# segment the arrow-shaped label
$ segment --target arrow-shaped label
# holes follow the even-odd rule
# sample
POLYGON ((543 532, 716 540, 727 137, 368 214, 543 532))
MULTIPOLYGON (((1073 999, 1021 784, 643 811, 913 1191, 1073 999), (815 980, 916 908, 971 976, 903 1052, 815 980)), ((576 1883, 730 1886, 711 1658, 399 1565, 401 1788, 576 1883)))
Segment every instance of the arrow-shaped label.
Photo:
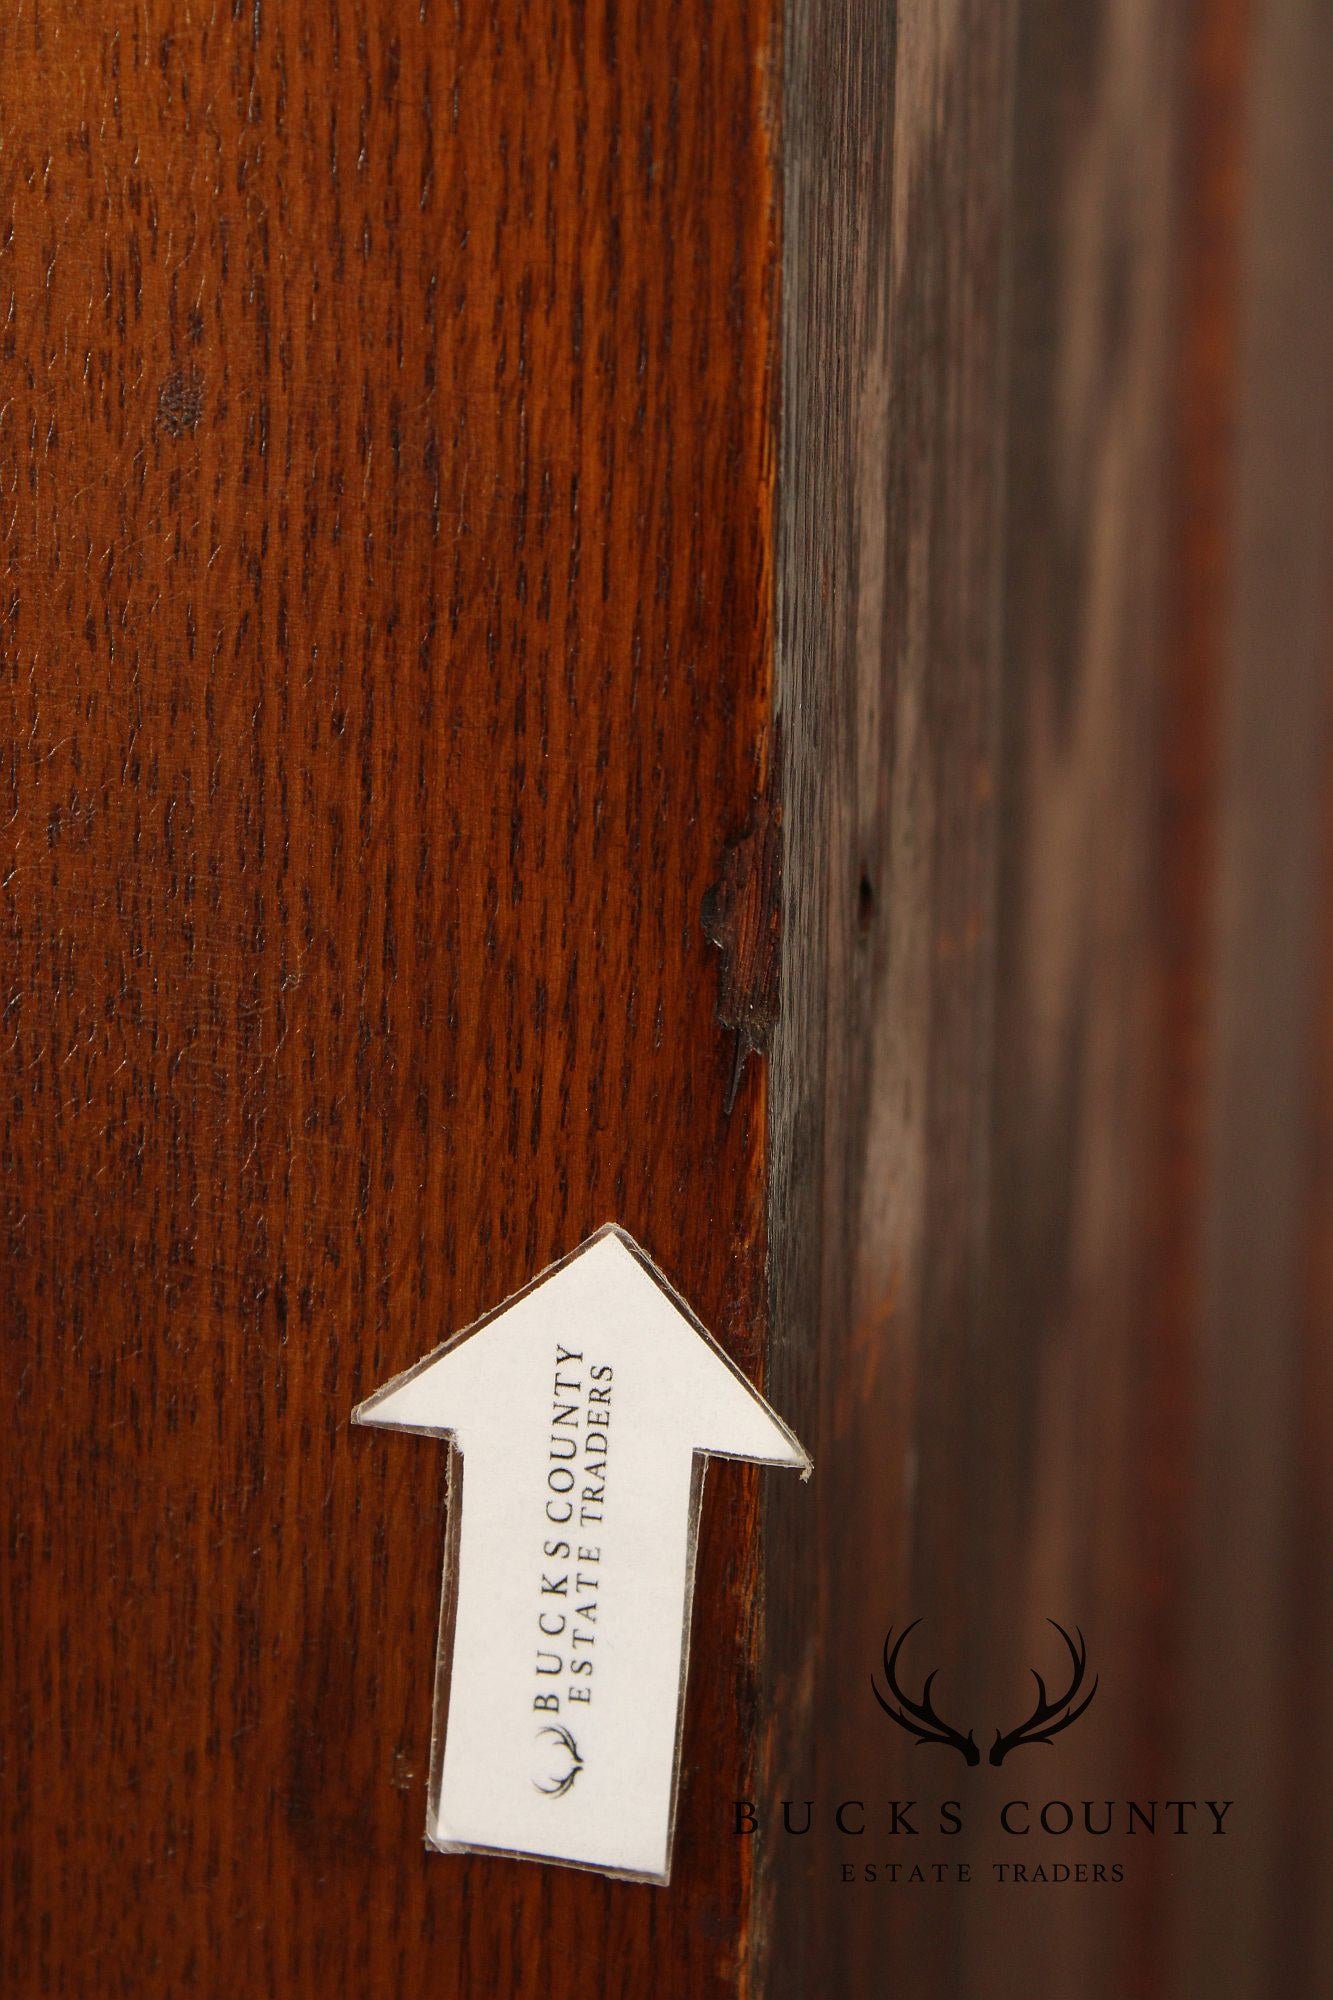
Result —
POLYGON ((429 1847, 522 1855, 660 1883, 668 1880, 704 1459, 711 1454, 811 1470, 804 1450, 624 1231, 609 1226, 492 1314, 386 1385, 354 1412, 354 1421, 452 1438, 449 1523, 427 1824, 429 1847))

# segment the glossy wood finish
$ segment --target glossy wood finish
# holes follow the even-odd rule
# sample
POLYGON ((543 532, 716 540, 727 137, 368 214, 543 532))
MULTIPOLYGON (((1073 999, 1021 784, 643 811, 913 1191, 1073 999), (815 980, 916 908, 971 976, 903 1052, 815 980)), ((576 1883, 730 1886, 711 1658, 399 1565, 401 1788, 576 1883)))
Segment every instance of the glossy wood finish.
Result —
POLYGON ((1330 15, 1321 0, 786 1, 296 0, 285 6, 21 0, 0 19, 0 1006, 0 1321, 6 1402, 0 1590, 0 1989, 36 1996, 792 1995, 1257 2000, 1320 1990, 1328 1960, 1333 1383, 1333 730, 1330 717, 1330 15), (446 1456, 431 1442, 348 1431, 353 1403, 613 1215, 633 1231, 814 1451, 812 1488, 720 1465, 707 1484, 675 1881, 666 1893, 530 1865, 430 1858, 422 1849, 446 1456), (1141 1858, 1115 1891, 847 1888, 826 1819, 804 1843, 773 1836, 780 1800, 950 1796, 990 1811, 1006 1796, 1235 1796, 1234 1838, 1141 1858), (878 1715, 867 1686, 887 1624, 920 1615, 926 1664, 967 1720, 1020 1706, 1049 1615, 1081 1622, 1103 1681, 1096 1707, 1044 1765, 940 1774, 878 1715), (734 1837, 735 1797, 759 1800, 765 1833, 734 1837))
POLYGON ((14 1996, 611 1993, 733 1991, 747 1943, 747 1861, 725 1818, 751 1743, 756 1474, 723 1466, 709 1483, 676 1881, 670 1895, 512 1863, 444 1863, 421 1846, 444 1515, 444 1451, 347 1429, 354 1401, 614 1216, 635 1232, 747 1370, 760 1367, 764 1318, 764 1080, 752 1063, 727 1116, 734 1038, 717 1020, 719 961, 700 914, 765 785, 770 727, 777 35, 766 0, 646 8, 339 0, 236 8, 71 3, 8 8, 0 30, 0 448, 3 452, 3 1315, 6 1387, 0 1717, 4 1756, 0 1986, 14 1996))

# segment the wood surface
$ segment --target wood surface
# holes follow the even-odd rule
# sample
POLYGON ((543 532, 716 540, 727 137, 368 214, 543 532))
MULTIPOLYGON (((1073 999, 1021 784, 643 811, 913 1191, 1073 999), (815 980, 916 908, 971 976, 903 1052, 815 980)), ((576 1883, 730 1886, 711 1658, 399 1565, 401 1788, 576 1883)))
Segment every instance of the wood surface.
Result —
MULTIPOLYGON (((0 1320, 6 1399, 0 1492, 0 1992, 17 1998, 592 1995, 1273 2000, 1321 1990, 1330 1953, 1333 1462, 1333 408, 1333 18, 1322 0, 704 0, 253 0, 16 0, 0 20, 0 1320), (447 1467, 437 1443, 349 1430, 354 1403, 613 1217, 631 1230, 814 1453, 810 1488, 719 1464, 705 1498, 674 1878, 669 1891, 422 1848, 447 1467), (1234 1795, 1235 1841, 1137 1866, 1114 1897, 848 1889, 829 1827, 783 1842, 779 1802, 947 1792, 869 1698, 885 1627, 913 1616, 961 1716, 1021 1703, 1051 1615, 1083 1625, 1103 1688, 1036 1796, 1234 1795), (734 1799, 760 1801, 762 1833, 735 1838, 734 1799)), ((991 1807, 1015 1788, 984 1766, 966 1778, 991 1807)))
POLYGON ((1053 0, 859 10, 792 0, 784 65, 783 411, 777 668, 786 822, 783 985, 773 1062, 773 1395, 795 1417, 820 1471, 813 1533, 785 1493, 765 1494, 768 1659, 762 1797, 824 1800, 823 1829, 760 1846, 755 1932, 773 1996, 891 1991, 936 1996, 1290 1996, 1327 1984, 1331 1646, 1329 1078, 1333 557, 1331 241, 1333 17, 1317 0, 1202 0, 1193 5, 1053 0), (988 1877, 996 1841, 846 1842, 826 1822, 829 1803, 964 1795, 974 1821, 1008 1798, 1235 1796, 1236 1836, 1214 1856, 1184 1842, 1150 1859, 1122 1842, 1123 1889, 1003 1888, 988 1877), (1050 1616, 1081 1623, 1102 1678, 1095 1709, 1027 1766, 968 1772, 879 1722, 868 1685, 887 1626, 910 1619, 957 1716, 1022 1709, 1050 1616), (843 1885, 842 1860, 970 1859, 979 1879, 965 1892, 843 1885))
POLYGON ((717 1017, 721 956, 703 928, 704 901, 766 792, 771 715, 778 30, 766 0, 640 8, 365 0, 240 7, 21 0, 0 21, 0 486, 3 490, 3 1093, 4 1559, 0 1599, 0 1989, 19 1997, 560 1994, 734 1991, 747 1941, 747 1855, 730 1834, 730 1807, 752 1743, 756 1473, 719 1466, 708 1486, 674 1889, 661 1892, 506 1861, 443 1861, 422 1848, 447 1457, 436 1444, 348 1430, 354 1402, 613 1217, 631 1229, 752 1376, 764 1338, 765 1085, 751 1061, 727 1113, 736 1039, 717 1017))

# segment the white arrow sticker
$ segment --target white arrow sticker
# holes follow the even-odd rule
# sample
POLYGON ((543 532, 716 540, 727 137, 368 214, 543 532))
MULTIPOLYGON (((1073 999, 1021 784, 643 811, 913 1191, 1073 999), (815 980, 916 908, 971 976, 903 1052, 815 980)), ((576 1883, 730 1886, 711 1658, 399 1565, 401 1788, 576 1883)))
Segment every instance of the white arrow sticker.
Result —
POLYGON ((608 1226, 492 1314, 386 1385, 354 1412, 354 1421, 452 1438, 449 1527, 427 1823, 428 1846, 519 1855, 662 1883, 669 1875, 697 1531, 706 1454, 811 1469, 804 1450, 624 1231, 608 1226))

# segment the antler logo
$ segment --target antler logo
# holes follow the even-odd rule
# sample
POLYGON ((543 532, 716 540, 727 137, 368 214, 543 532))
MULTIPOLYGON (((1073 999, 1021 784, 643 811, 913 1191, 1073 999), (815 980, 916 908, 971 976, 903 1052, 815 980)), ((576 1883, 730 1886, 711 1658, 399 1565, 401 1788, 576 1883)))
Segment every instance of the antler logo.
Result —
POLYGON ((1050 1744, 1055 1736, 1079 1718, 1091 1703, 1099 1684, 1099 1677, 1095 1677, 1091 1688, 1085 1697, 1075 1705, 1086 1673, 1086 1644, 1077 1626, 1078 1645, 1056 1620, 1047 1620, 1060 1635, 1071 1656, 1072 1676, 1066 1693, 1053 1702, 1048 1700, 1045 1682, 1035 1668, 1029 1669, 1037 1687, 1038 1701, 1028 1719, 1006 1735, 998 1730, 988 1758, 992 1765, 1000 1766, 1010 1751, 1035 1743, 1050 1744))
MULTIPOLYGON (((1089 1691, 1079 1699, 1086 1674, 1086 1641, 1076 1625, 1077 1641, 1056 1620, 1047 1620, 1067 1647, 1071 1664, 1070 1682, 1064 1694, 1051 1701, 1043 1677, 1035 1668, 1029 1669, 1037 1686, 1037 1702, 1027 1719, 1006 1733, 997 1729, 989 1754, 990 1765, 999 1766, 1012 1751, 1038 1743, 1048 1745, 1086 1711, 1097 1691, 1100 1679, 1096 1676, 1089 1691)), ((905 1628, 892 1648, 893 1630, 885 1636, 882 1665, 889 1696, 882 1693, 873 1674, 871 1678, 872 1691, 884 1712, 920 1744, 936 1744, 956 1750, 970 1767, 980 1763, 980 1754, 971 1729, 964 1735, 936 1713, 931 1692, 939 1670, 927 1674, 919 1699, 912 1700, 898 1681, 898 1662, 905 1640, 920 1622, 919 1618, 905 1628)))
POLYGON ((569 1792, 583 1767, 583 1760, 568 1728, 563 1725, 546 1725, 538 1730, 537 1737, 553 1737, 569 1759, 567 1769, 550 1772, 544 1782, 536 1778, 532 1781, 535 1788, 545 1795, 557 1798, 562 1797, 569 1792))
POLYGON ((883 1668, 892 1701, 882 1694, 872 1674, 872 1690, 881 1708, 901 1727, 913 1735, 918 1744, 937 1744, 956 1749, 970 1767, 979 1764, 980 1754, 971 1731, 964 1737, 935 1712, 930 1694, 939 1670, 933 1670, 927 1675, 919 1701, 912 1700, 900 1686, 897 1677, 898 1659, 906 1639, 921 1621, 917 1618, 904 1630, 890 1652, 892 1627, 884 1639, 883 1668))

